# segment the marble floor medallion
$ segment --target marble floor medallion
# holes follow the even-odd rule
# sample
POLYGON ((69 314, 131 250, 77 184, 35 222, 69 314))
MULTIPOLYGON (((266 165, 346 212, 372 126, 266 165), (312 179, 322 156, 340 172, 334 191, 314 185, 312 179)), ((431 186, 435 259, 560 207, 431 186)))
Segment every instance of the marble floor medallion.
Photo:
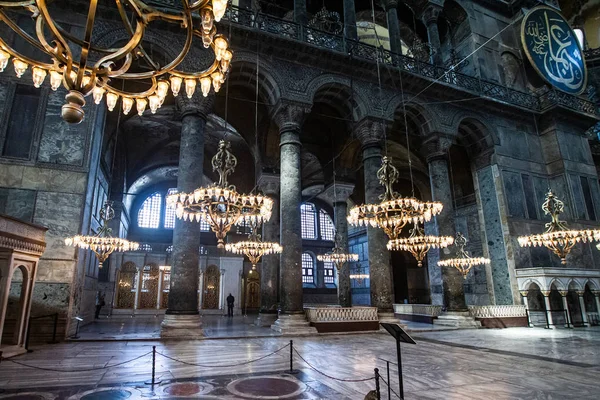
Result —
POLYGON ((175 383, 161 388, 162 394, 166 396, 191 397, 196 397, 200 395, 205 395, 210 393, 214 388, 213 386, 207 383, 203 382, 184 382, 180 383, 175 383))
POLYGON ((54 394, 49 393, 29 392, 24 392, 22 393, 8 394, 4 395, 0 395, 0 399, 5 400, 54 400, 57 396, 54 394))
POLYGON ((68 400, 110 400, 139 399, 141 396, 141 392, 137 389, 126 387, 105 387, 86 391, 82 393, 79 393, 68 398, 68 400))
POLYGON ((227 385, 227 390, 234 395, 255 399, 283 399, 295 397, 303 393, 308 388, 305 384, 291 377, 285 376, 254 376, 235 380, 227 385))

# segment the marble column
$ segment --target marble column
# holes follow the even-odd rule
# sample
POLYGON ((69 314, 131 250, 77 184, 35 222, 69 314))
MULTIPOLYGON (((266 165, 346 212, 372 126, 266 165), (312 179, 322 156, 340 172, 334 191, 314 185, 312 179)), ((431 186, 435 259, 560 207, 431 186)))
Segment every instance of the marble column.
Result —
POLYGON ((387 21, 389 38, 390 42, 390 50, 394 53, 398 54, 402 54, 401 40, 400 25, 397 10, 398 0, 386 0, 382 2, 382 3, 386 12, 387 21))
MULTIPOLYGON (((386 246, 389 239, 382 229, 367 227, 368 258, 369 264, 371 307, 378 307, 378 313, 387 318, 393 315, 393 308, 394 292, 390 254, 386 246)), ((365 204, 376 204, 382 201, 379 197, 384 191, 377 177, 377 172, 382 166, 382 148, 384 136, 385 121, 368 118, 357 124, 356 134, 362 145, 363 167, 364 172, 365 204)))
POLYGON ((346 38, 353 40, 358 40, 356 21, 356 17, 355 0, 344 0, 343 4, 344 34, 346 38))
POLYGON ((272 325, 272 329, 281 332, 299 332, 311 330, 304 318, 301 258, 302 251, 301 220, 300 208, 302 200, 301 173, 301 144, 300 139, 301 127, 305 116, 310 109, 309 105, 285 101, 281 101, 276 107, 273 117, 279 128, 280 140, 280 220, 284 222, 280 224, 280 236, 283 249, 280 259, 280 278, 279 282, 280 298, 280 311, 277 321, 272 325))
MULTIPOLYGON (((426 142, 432 150, 428 151, 427 158, 432 196, 432 200, 441 202, 443 206, 442 212, 434 218, 438 235, 455 237, 454 209, 447 153, 451 143, 448 139, 437 138, 426 142)), ((462 275, 457 269, 450 267, 439 267, 429 262, 429 270, 441 269, 441 279, 443 283, 443 299, 448 311, 468 311, 464 293, 464 279, 462 275)), ((453 247, 437 252, 441 259, 453 257, 453 247)), ((439 275, 430 271, 430 274, 438 278, 431 284, 439 284, 439 275)), ((436 257, 432 257, 432 261, 436 261, 436 257)))
MULTIPOLYGON (((332 184, 327 187, 320 196, 318 197, 334 205, 334 216, 336 233, 336 237, 339 247, 347 254, 349 250, 348 241, 348 225, 347 221, 348 207, 347 201, 354 189, 353 184, 339 182, 341 183, 332 184)), ((352 307, 351 293, 350 272, 350 263, 345 263, 340 270, 336 270, 337 275, 338 303, 343 307, 352 307)))
POLYGON ((550 328, 554 328, 554 323, 553 319, 551 306, 549 297, 550 295, 550 291, 542 291, 542 293, 544 297, 546 314, 547 322, 550 328))
POLYGON ((430 62, 433 64, 439 65, 442 63, 441 44, 437 20, 441 10, 440 6, 429 4, 422 13, 421 18, 426 27, 428 35, 428 39, 432 52, 430 62))
MULTIPOLYGON (((199 262, 200 232, 197 222, 185 221, 181 219, 176 219, 173 234, 173 241, 172 264, 168 305, 161 328, 161 337, 178 337, 195 338, 203 336, 198 308, 198 298, 197 294, 198 286, 199 262)), ((181 137, 177 189, 181 192, 191 192, 202 185, 204 154, 204 130, 208 114, 211 112, 214 102, 214 94, 204 99, 198 91, 191 100, 182 95, 177 97, 178 112, 181 118, 181 137)))
MULTIPOLYGON (((279 255, 268 255, 262 257, 260 268, 260 292, 261 306, 260 311, 255 323, 258 326, 270 326, 277 320, 277 309, 278 301, 277 297, 279 268, 279 255)), ((279 192, 280 180, 280 176, 276 174, 271 174, 263 173, 259 179, 258 184, 263 193, 268 196, 273 200, 273 207, 271 219, 263 225, 262 240, 269 242, 280 242, 279 192)))
POLYGON ((567 326, 573 326, 573 324, 570 313, 567 300, 568 291, 559 291, 560 294, 562 298, 563 307, 564 311, 565 309, 567 326))
POLYGON ((600 316, 600 291, 594 290, 593 292, 595 299, 596 307, 596 311, 600 316))
POLYGON ((580 307, 582 318, 583 324, 586 325, 588 324, 588 319, 584 298, 584 291, 577 291, 580 307))
POLYGON ((532 326, 532 322, 530 317, 528 301, 528 290, 523 290, 525 291, 520 291, 520 293, 522 297, 524 306, 525 306, 527 319, 528 324, 528 328, 532 326))

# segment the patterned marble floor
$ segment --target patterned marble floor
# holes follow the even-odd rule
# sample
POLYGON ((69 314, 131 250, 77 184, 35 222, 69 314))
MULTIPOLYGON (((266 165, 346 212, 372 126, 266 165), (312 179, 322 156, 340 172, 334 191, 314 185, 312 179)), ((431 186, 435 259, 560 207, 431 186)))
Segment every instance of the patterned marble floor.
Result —
MULTIPOLYGON (((246 392, 274 385, 261 384, 259 380, 239 382, 241 378, 256 377, 287 380, 276 384, 292 398, 361 399, 374 387, 374 381, 358 382, 341 381, 333 378, 358 379, 372 377, 374 367, 379 367, 386 378, 384 358, 394 361, 395 345, 391 337, 383 333, 293 338, 295 347, 302 356, 317 369, 331 377, 324 376, 309 367, 298 356, 294 356, 294 369, 300 370, 301 374, 289 376, 284 373, 289 367, 289 347, 270 355, 290 342, 288 338, 279 337, 169 342, 136 341, 122 342, 71 342, 34 348, 34 352, 13 359, 45 370, 32 369, 3 359, 0 365, 0 398, 58 399, 181 398, 190 392, 212 389, 200 398, 267 398, 270 394, 250 395, 246 392), (151 357, 148 352, 157 345, 156 377, 163 382, 152 392, 142 383, 151 377, 151 357), (231 366, 264 356, 268 357, 253 363, 231 366), (13 397, 19 392, 46 394, 21 396, 13 397), (106 368, 141 356, 142 357, 127 364, 106 368), (127 395, 117 391, 124 388, 132 388, 127 395), (174 383, 185 385, 172 390, 168 389, 174 383), (302 391, 293 395, 295 387, 302 391), (103 396, 92 391, 104 392, 103 396)), ((571 333, 538 329, 518 329, 430 332, 414 335, 418 345, 402 345, 405 392, 406 399, 600 399, 600 356, 596 349, 600 338, 600 331, 593 329, 578 329, 571 333), (474 339, 477 346, 466 347, 474 339)), ((391 386, 397 391, 398 384, 395 366, 391 365, 391 386)), ((387 391, 383 383, 382 398, 387 399, 387 391)))

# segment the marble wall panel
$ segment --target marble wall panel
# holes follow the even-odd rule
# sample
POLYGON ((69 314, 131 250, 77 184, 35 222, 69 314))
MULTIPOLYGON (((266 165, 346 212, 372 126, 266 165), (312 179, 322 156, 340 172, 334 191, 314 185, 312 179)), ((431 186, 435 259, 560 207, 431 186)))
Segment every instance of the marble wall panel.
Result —
POLYGON ((69 308, 69 304, 71 293, 71 287, 70 283, 62 283, 36 282, 34 288, 32 300, 31 316, 38 316, 50 314, 57 312, 63 316, 67 314, 69 308))
POLYGON ((62 193, 46 192, 40 191, 37 196, 35 213, 33 222, 49 229, 46 234, 47 248, 42 258, 51 259, 73 259, 75 252, 74 247, 67 247, 64 243, 65 238, 79 233, 81 222, 82 205, 83 199, 82 195, 62 193))
POLYGON ((504 170, 502 174, 506 196, 507 206, 508 206, 509 216, 519 218, 526 218, 525 203, 524 193, 522 187, 521 174, 504 170))
POLYGON ((21 185, 24 188, 57 192, 78 193, 85 193, 87 180, 86 174, 81 172, 59 170, 47 168, 24 167, 21 185))
POLYGON ((555 195, 565 203, 564 212, 562 216, 565 220, 573 219, 574 214, 572 197, 570 196, 568 186, 566 180, 565 175, 557 175, 559 176, 552 177, 549 181, 549 185, 555 195))
MULTIPOLYGON (((583 194, 579 175, 569 174, 569 181, 571 188, 573 196, 574 201, 573 208, 577 219, 587 219, 587 214, 585 202, 583 194)), ((567 199, 563 199, 564 202, 567 199)))
POLYGON ((86 119, 80 124, 69 124, 62 119, 61 114, 61 108, 64 102, 65 90, 61 88, 55 92, 51 92, 48 98, 43 131, 41 137, 38 155, 38 161, 65 165, 84 166, 86 140, 88 124, 86 119))
POLYGON ((23 172, 25 167, 20 165, 0 164, 0 186, 5 187, 13 187, 20 188, 22 183, 23 177, 23 172))
POLYGON ((38 265, 38 270, 36 276, 36 282, 41 282, 68 283, 72 281, 74 272, 76 267, 76 260, 57 260, 42 258, 38 265))
POLYGON ((30 190, 0 188, 0 213, 14 217, 27 222, 31 222, 33 218, 36 194, 36 191, 30 190))

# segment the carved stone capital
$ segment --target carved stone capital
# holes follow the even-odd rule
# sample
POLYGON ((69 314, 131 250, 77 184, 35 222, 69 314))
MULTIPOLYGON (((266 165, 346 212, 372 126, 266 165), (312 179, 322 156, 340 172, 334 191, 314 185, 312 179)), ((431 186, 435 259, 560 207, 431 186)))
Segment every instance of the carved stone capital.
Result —
POLYGON ((542 290, 541 293, 542 293, 544 297, 549 297, 551 291, 549 290, 542 290))
POLYGON ((279 195, 280 187, 280 175, 276 174, 263 173, 258 180, 258 185, 260 189, 264 193, 268 195, 277 196, 279 195))
POLYGON ((434 160, 439 159, 447 159, 449 149, 453 143, 453 138, 440 134, 433 134, 424 140, 421 147, 421 151, 423 155, 426 159, 428 163, 434 160))
POLYGON ((292 130, 300 130, 305 117, 310 111, 311 105, 304 103, 295 102, 286 100, 280 100, 278 104, 275 107, 273 113, 273 119, 279 128, 281 133, 292 130))
POLYGON ((377 145, 382 145, 385 135, 385 126, 386 122, 383 120, 372 118, 365 118, 359 122, 356 126, 354 130, 355 135, 361 143, 363 147, 367 147, 377 145))
POLYGON ((522 297, 526 297, 528 296, 528 292, 530 291, 527 290, 522 290, 519 292, 522 297))
POLYGON ((215 97, 214 93, 210 93, 207 97, 203 97, 198 89, 194 94, 191 99, 186 97, 185 93, 181 93, 176 97, 177 109, 180 119, 188 115, 197 115, 206 120, 209 114, 213 112, 215 97))
POLYGON ((398 5, 398 0, 382 0, 380 1, 382 8, 386 11, 388 11, 392 9, 396 9, 398 5))
POLYGON ((426 26, 437 23, 437 20, 443 8, 440 5, 428 3, 422 10, 421 13, 420 18, 426 26))
POLYGON ((331 204, 340 203, 345 203, 352 194, 354 189, 355 185, 350 183, 341 183, 337 182, 334 187, 333 183, 327 186, 323 191, 318 197, 323 200, 331 204))
POLYGON ((577 293, 579 297, 583 297, 585 293, 586 292, 582 290, 579 290, 575 292, 577 293))
POLYGON ((566 290, 560 290, 559 293, 562 297, 566 297, 568 295, 568 291, 566 290))

